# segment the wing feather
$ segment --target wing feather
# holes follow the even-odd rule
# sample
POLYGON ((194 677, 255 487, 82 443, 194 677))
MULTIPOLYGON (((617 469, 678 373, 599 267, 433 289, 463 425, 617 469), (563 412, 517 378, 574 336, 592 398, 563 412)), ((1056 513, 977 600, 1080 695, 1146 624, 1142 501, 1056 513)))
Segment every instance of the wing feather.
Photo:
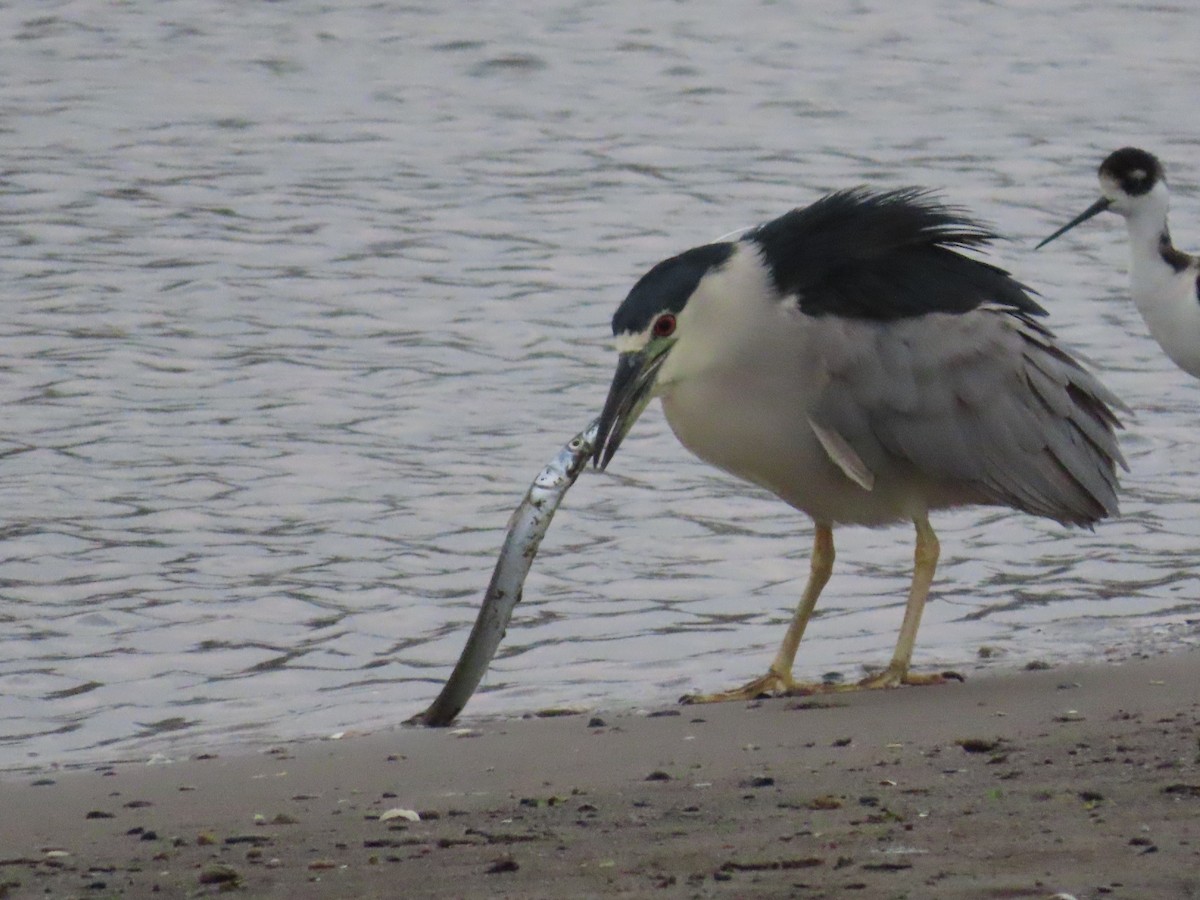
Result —
POLYGON ((1111 406, 1119 403, 1099 382, 1054 341, 1052 333, 1023 314, 993 305, 960 314, 939 313, 886 323, 857 323, 853 337, 844 343, 857 351, 830 355, 829 380, 812 413, 811 420, 839 436, 868 470, 878 473, 908 465, 932 481, 956 481, 995 502, 1068 523, 1087 524, 1117 511, 1116 465, 1125 466, 1113 429, 1121 427, 1111 406))

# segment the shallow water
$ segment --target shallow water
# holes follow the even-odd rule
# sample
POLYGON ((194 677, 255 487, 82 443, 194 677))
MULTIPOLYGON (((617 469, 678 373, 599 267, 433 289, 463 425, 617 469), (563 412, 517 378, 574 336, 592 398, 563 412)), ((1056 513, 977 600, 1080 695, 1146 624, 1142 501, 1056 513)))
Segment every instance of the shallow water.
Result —
MULTIPOLYGON (((0 232, 8 311, 0 328, 0 395, 8 418, 0 458, 0 768, 182 752, 233 740, 267 741, 394 725, 434 697, 466 638, 511 510, 543 462, 599 410, 612 368, 607 319, 634 280, 654 261, 847 185, 932 185, 1016 239, 997 258, 1042 292, 1058 333, 1093 359, 1132 408, 1122 518, 1085 533, 1011 513, 971 509, 937 517, 944 558, 917 649, 918 666, 964 665, 986 645, 1005 663, 1197 641, 1200 447, 1193 437, 1200 386, 1165 361, 1125 297, 1123 229, 1103 218, 1035 255, 1031 244, 1094 199, 1094 167, 1109 149, 1136 142, 1163 155, 1173 180, 1178 243, 1200 233, 1200 164, 1177 110, 1191 108, 1200 74, 1189 8, 1126 3, 862 4, 761 3, 733 17, 721 4, 559 3, 175 3, 59 2, 0 8, 0 130, 6 147, 0 232)), ((719 689, 761 673, 781 636, 805 574, 811 529, 802 516, 688 457, 653 410, 644 417, 607 475, 586 474, 570 494, 544 545, 504 646, 469 712, 517 711, 553 705, 661 702, 691 689, 719 689)), ((908 529, 840 530, 838 568, 801 652, 797 671, 810 677, 889 659, 912 555, 908 529)))

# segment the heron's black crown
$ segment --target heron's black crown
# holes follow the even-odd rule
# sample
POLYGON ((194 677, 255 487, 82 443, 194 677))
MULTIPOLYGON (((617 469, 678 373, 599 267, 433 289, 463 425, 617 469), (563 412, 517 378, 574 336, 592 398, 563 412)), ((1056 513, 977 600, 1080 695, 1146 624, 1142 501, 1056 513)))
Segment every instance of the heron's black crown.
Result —
POLYGON ((745 234, 738 243, 759 251, 751 257, 733 256, 738 244, 725 242, 702 246, 659 263, 638 282, 613 317, 614 334, 643 331, 660 311, 680 312, 706 273, 729 264, 747 264, 751 259, 765 266, 780 298, 794 298, 801 312, 809 315, 881 320, 892 320, 937 312, 964 313, 989 302, 1026 315, 1045 315, 1028 290, 1000 268, 964 255, 957 250, 987 246, 994 238, 993 233, 958 210, 940 203, 926 191, 912 188, 876 193, 860 188, 835 192, 804 208, 798 208, 745 234))
POLYGON ((1165 173, 1159 160, 1152 153, 1133 147, 1125 147, 1110 154, 1100 165, 1099 174, 1113 179, 1124 193, 1130 196, 1140 196, 1149 192, 1160 181, 1165 181, 1165 173))
POLYGON ((657 264, 636 283, 613 317, 612 326, 614 335, 642 332, 658 314, 664 311, 680 312, 705 274, 723 265, 733 253, 735 245, 729 242, 719 242, 694 248, 657 264))

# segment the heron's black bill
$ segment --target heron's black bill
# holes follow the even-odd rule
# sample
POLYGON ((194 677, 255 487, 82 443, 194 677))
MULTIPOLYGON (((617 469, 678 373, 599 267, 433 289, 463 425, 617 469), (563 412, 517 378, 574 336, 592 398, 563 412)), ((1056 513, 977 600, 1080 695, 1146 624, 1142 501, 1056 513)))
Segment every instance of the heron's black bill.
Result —
POLYGON ((1036 245, 1035 250, 1041 248, 1062 235, 1076 226, 1090 219, 1109 208, 1111 202, 1108 198, 1102 197, 1090 206, 1083 212, 1036 245))
POLYGON ((603 470, 611 460, 624 438, 651 398, 651 391, 658 371, 666 357, 666 353, 662 351, 653 354, 643 351, 620 354, 615 374, 599 421, 593 463, 603 470))

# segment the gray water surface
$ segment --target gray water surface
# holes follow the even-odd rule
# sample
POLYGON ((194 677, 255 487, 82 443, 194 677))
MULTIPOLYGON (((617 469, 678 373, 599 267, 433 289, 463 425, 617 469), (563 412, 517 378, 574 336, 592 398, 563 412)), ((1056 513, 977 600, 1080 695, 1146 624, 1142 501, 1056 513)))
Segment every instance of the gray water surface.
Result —
MULTIPOLYGON (((1200 442, 1194 437, 1200 387, 1158 352, 1126 297, 1124 232, 1115 216, 1101 218, 1035 255, 1031 245, 1095 197, 1094 166, 1112 148, 1135 142, 1161 154, 1173 179, 1177 243, 1200 248, 1200 157, 1187 118, 1200 78, 1191 8, 1128 3, 762 2, 731 13, 727 4, 174 1, 150 4, 16 3, 0 5, 0 245, 6 297, 0 365, 0 768, 136 757, 393 726, 431 701, 463 646, 512 509, 541 465, 600 409, 613 363, 607 320, 634 281, 655 261, 848 185, 936 187, 1013 238, 995 257, 1042 293, 1057 332, 1092 359, 1132 409, 1122 517, 1086 533, 1000 510, 962 510, 937 517, 944 557, 917 648, 917 666, 966 665, 987 645, 1007 664, 1196 642, 1200 617, 1200 442)), ((806 575, 811 526, 801 515, 689 458, 652 408, 605 476, 587 472, 570 494, 544 545, 505 643, 469 712, 665 702, 689 690, 726 688, 764 671, 806 575)), ((797 661, 804 677, 887 662, 899 623, 912 553, 910 528, 838 531, 838 567, 797 661)))

